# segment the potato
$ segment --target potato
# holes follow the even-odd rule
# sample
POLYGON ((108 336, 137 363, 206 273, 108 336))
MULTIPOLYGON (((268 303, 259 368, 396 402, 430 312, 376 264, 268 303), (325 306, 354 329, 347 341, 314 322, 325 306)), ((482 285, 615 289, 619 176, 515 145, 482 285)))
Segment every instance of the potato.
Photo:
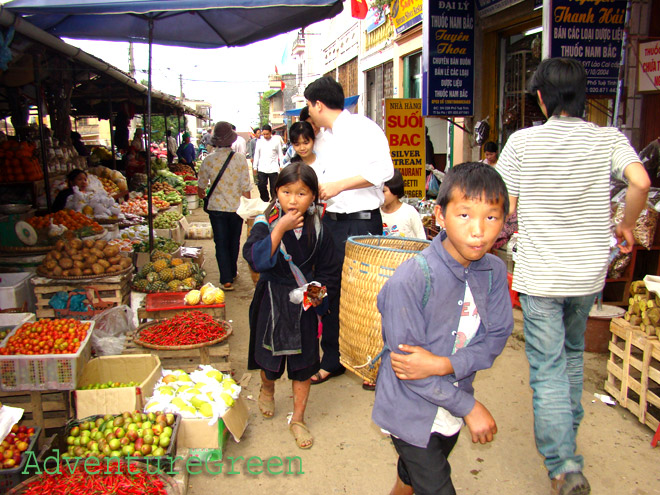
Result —
POLYGON ((112 246, 107 246, 103 251, 104 253, 106 258, 111 258, 118 255, 119 254, 119 250, 118 246, 114 245, 110 245, 112 246))
POLYGON ((90 249, 86 247, 81 250, 80 249, 80 253, 84 256, 88 256, 90 253, 90 249))
POLYGON ((97 240, 94 245, 95 248, 101 250, 105 249, 105 248, 107 245, 107 241, 103 240, 97 240))
POLYGON ((69 275, 72 276, 81 276, 83 273, 81 269, 79 268, 74 268, 70 270, 69 271, 69 275))
POLYGON ((67 247, 65 250, 66 255, 70 258, 74 258, 72 257, 78 254, 77 250, 70 248, 72 247, 67 247))
POLYGON ((95 275, 99 275, 104 273, 105 272, 105 268, 101 265, 97 263, 96 263, 92 265, 92 270, 95 275))
POLYGON ((65 245, 64 241, 60 240, 58 240, 55 245, 55 248, 59 251, 61 251, 65 249, 65 245))
POLYGON ((105 258, 103 251, 95 247, 95 248, 90 249, 90 254, 95 256, 100 259, 105 258))
POLYGON ((78 250, 82 249, 83 245, 83 243, 80 239, 76 238, 74 239, 72 239, 69 244, 73 249, 78 250))
POLYGON ((121 256, 117 255, 110 258, 108 258, 108 262, 112 265, 117 265, 119 264, 121 260, 121 256))
POLYGON ((83 246, 88 249, 90 249, 94 247, 95 243, 93 240, 90 240, 88 239, 83 241, 83 246))
POLYGON ((106 271, 106 273, 114 273, 122 270, 122 268, 118 265, 111 265, 106 271))
POLYGON ((45 270, 51 271, 58 265, 56 261, 52 259, 48 259, 44 261, 43 266, 47 269, 45 270))
POLYGON ((72 256, 72 260, 77 261, 83 262, 84 260, 84 258, 82 254, 76 254, 72 256))
POLYGON ((63 271, 61 267, 57 266, 53 268, 53 275, 56 276, 61 276, 63 271))
POLYGON ((54 259, 58 261, 61 259, 62 259, 63 255, 61 252, 57 251, 53 252, 52 251, 52 255, 54 259))
POLYGON ((93 275, 93 271, 90 266, 90 268, 87 268, 83 269, 83 275, 93 275))
POLYGON ((89 254, 85 259, 86 262, 90 264, 90 266, 98 261, 99 258, 96 256, 92 254, 89 254))
POLYGON ((132 265, 132 260, 126 257, 121 257, 119 264, 123 270, 124 269, 125 269, 132 265))
POLYGON ((73 266, 73 260, 69 258, 63 257, 63 258, 59 260, 59 266, 66 270, 72 268, 73 266))
POLYGON ((111 266, 109 262, 107 260, 103 259, 99 259, 97 262, 97 263, 106 269, 110 267, 111 266))
POLYGON ((69 275, 69 270, 63 270, 61 274, 61 276, 66 277, 70 276, 69 275))

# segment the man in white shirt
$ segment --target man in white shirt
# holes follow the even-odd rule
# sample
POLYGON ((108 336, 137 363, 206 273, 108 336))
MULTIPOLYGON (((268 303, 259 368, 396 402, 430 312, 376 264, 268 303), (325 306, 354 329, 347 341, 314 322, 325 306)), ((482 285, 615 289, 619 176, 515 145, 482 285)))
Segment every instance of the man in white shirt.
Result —
POLYGON ((257 142, 254 155, 253 163, 253 167, 257 172, 257 184, 262 201, 267 202, 275 197, 275 183, 280 170, 283 159, 283 154, 282 149, 283 143, 280 135, 272 135, 272 129, 270 125, 264 125, 262 128, 262 136, 257 142), (268 186, 270 183, 270 197, 268 193, 268 186))
MULTIPOLYGON (((236 153, 241 153, 246 156, 247 148, 247 144, 245 139, 241 136, 237 134, 237 138, 231 146, 231 149, 236 153)), ((232 124, 231 126, 233 131, 236 132, 236 127, 232 124)))
MULTIPOLYGON (((308 85, 304 92, 310 116, 315 126, 324 128, 324 140, 328 138, 323 150, 324 171, 323 180, 319 187, 319 197, 328 204, 323 220, 324 224, 332 235, 339 255, 343 259, 345 251, 345 243, 349 236, 373 234, 382 235, 382 220, 379 207, 384 203, 383 184, 393 176, 394 169, 387 140, 382 130, 376 123, 364 116, 351 114, 344 109, 344 92, 342 86, 330 77, 323 77, 308 85)), ((329 295, 330 313, 324 317, 323 326, 321 370, 312 379, 312 384, 318 384, 343 373, 346 369, 339 363, 339 294, 329 295)))
POLYGON ((175 139, 172 135, 172 131, 168 129, 166 132, 167 142, 167 148, 168 162, 170 165, 173 161, 173 157, 177 155, 176 154, 178 146, 175 139))

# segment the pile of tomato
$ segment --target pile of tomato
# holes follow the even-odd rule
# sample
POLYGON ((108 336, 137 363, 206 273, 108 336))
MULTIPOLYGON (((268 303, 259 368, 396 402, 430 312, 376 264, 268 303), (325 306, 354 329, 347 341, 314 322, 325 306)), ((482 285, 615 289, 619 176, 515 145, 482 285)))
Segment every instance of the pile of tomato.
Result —
POLYGON ((90 327, 90 322, 83 322, 73 319, 43 319, 36 322, 24 323, 8 340, 5 346, 0 348, 0 355, 28 355, 51 354, 75 354, 86 337, 90 327))
POLYGON ((77 211, 64 209, 57 212, 37 217, 33 217, 27 220, 27 222, 37 229, 49 227, 51 219, 54 224, 66 226, 69 230, 77 230, 84 227, 89 226, 95 231, 102 232, 103 228, 96 222, 92 220, 87 216, 77 211))

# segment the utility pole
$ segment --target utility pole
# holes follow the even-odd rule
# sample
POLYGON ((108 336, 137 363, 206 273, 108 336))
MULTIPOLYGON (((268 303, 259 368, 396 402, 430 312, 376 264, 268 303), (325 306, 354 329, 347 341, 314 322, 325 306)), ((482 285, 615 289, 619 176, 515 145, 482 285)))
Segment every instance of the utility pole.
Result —
POLYGON ((131 77, 135 79, 136 69, 135 70, 134 56, 134 52, 133 43, 129 42, 128 52, 129 56, 129 73, 131 77))
POLYGON ((182 75, 181 73, 179 77, 180 81, 180 100, 183 101, 184 99, 183 86, 183 82, 182 75))

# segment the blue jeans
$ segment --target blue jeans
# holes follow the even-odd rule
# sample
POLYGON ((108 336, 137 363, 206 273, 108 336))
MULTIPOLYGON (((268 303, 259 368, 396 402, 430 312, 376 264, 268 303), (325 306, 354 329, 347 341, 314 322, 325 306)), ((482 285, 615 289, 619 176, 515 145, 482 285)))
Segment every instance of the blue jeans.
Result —
POLYGON ((536 444, 539 451, 545 458, 545 464, 551 478, 567 472, 583 471, 583 457, 575 454, 577 430, 584 414, 581 402, 583 387, 583 366, 584 336, 588 316, 596 295, 573 297, 539 297, 520 294, 520 300, 523 312, 526 355, 530 366, 530 383, 533 393, 534 427, 536 444))
POLYGON ((243 219, 234 212, 209 211, 209 217, 213 232, 214 240, 216 251, 216 259, 218 264, 220 275, 220 284, 232 283, 237 274, 237 264, 243 219))

